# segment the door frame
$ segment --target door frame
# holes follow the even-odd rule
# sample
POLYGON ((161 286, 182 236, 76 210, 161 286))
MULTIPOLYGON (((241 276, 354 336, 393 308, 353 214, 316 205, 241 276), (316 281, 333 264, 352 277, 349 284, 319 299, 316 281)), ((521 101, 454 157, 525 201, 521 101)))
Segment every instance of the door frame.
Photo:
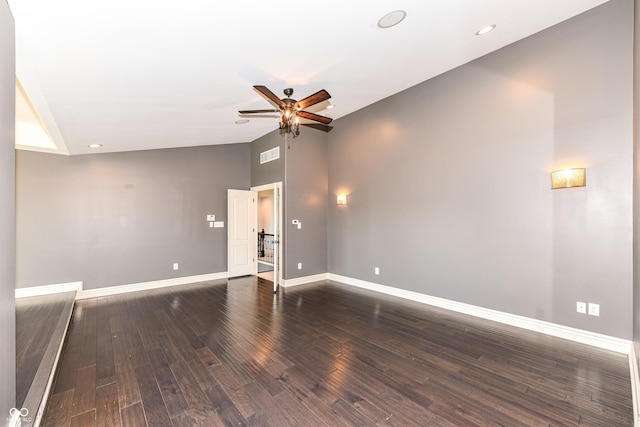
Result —
MULTIPOLYGON (((279 233, 280 237, 276 244, 277 259, 274 259, 274 292, 276 292, 282 280, 282 275, 284 255, 283 252, 284 245, 283 232, 283 186, 281 181, 252 187, 249 189, 257 193, 272 190, 274 197, 274 224, 275 238, 279 233)), ((258 263, 257 256, 257 246, 255 249, 256 252, 254 268, 254 275, 257 275, 257 267, 258 263)), ((258 218, 258 203, 256 203, 256 218, 258 218)))

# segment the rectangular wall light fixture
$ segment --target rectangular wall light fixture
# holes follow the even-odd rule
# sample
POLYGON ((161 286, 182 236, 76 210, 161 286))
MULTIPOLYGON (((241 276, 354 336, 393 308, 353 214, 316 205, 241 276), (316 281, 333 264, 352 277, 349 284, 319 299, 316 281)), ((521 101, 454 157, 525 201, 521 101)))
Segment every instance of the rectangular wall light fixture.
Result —
POLYGON ((347 203, 347 194, 338 194, 337 197, 337 205, 346 205, 347 203))
POLYGON ((574 168, 568 169, 555 171, 551 172, 552 188, 553 189, 576 187, 586 186, 586 168, 574 168))

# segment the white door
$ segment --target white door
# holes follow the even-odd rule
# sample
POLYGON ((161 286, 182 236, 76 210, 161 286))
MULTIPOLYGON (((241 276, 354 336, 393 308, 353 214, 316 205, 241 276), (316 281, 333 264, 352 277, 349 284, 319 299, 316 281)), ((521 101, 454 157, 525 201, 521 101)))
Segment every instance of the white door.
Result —
POLYGON ((255 260, 257 249, 257 236, 256 232, 257 224, 257 219, 256 192, 241 190, 234 190, 228 189, 228 277, 234 277, 254 274, 255 266, 255 260))

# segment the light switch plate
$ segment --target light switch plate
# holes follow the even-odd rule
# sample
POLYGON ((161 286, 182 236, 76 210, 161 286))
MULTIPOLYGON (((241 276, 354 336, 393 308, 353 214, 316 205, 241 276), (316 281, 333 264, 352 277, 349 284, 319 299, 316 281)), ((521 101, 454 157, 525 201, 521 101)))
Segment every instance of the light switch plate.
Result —
POLYGON ((223 228, 224 226, 224 221, 216 221, 212 224, 214 224, 214 228, 223 228))

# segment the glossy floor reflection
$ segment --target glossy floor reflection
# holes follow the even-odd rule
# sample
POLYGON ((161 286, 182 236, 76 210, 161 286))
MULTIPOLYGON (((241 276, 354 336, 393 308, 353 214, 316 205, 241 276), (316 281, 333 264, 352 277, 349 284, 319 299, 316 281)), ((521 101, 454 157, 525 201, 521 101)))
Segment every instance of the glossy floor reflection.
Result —
POLYGON ((401 425, 457 426, 464 425, 633 425, 628 362, 626 356, 326 281, 287 289, 274 296, 270 282, 249 277, 83 301, 78 303, 52 397, 45 415, 45 426, 118 425, 270 425, 274 426, 401 425))

